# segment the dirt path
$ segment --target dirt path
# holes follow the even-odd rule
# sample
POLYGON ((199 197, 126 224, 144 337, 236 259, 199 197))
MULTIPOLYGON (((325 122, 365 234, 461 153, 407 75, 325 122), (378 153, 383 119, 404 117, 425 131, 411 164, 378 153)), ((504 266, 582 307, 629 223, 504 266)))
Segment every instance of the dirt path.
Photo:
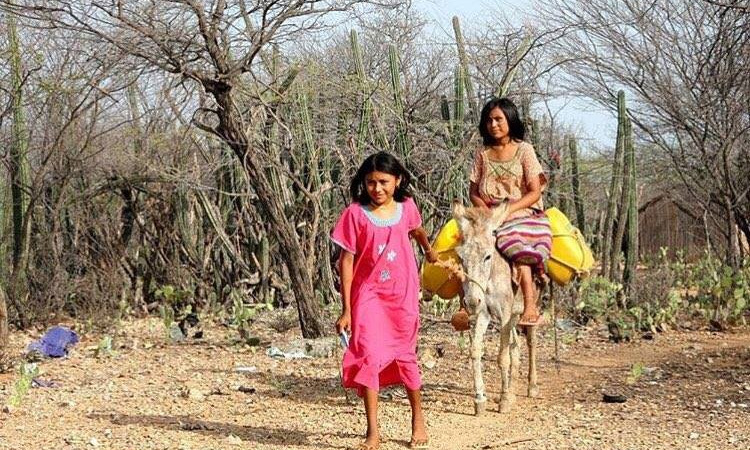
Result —
MULTIPOLYGON (((0 449, 287 449, 344 449, 356 445, 364 428, 363 409, 359 402, 347 403, 338 384, 338 357, 292 360, 271 359, 262 348, 255 350, 232 344, 233 332, 221 327, 208 328, 204 342, 165 345, 164 332, 158 320, 142 320, 129 323, 115 337, 117 355, 96 359, 91 349, 101 336, 87 336, 68 359, 43 362, 41 379, 58 381, 59 388, 33 388, 18 409, 0 415, 0 449), (256 373, 237 373, 237 366, 256 367, 256 373)), ((511 414, 498 414, 493 402, 484 417, 473 417, 471 375, 459 337, 444 325, 427 322, 420 347, 441 354, 434 368, 424 370, 424 393, 433 449, 644 449, 681 448, 695 449, 750 448, 750 332, 712 334, 707 332, 669 333, 657 336, 655 340, 622 345, 608 344, 592 330, 582 333, 578 341, 563 346, 559 371, 552 360, 552 336, 543 337, 539 368, 542 399, 526 399, 523 379, 517 386, 518 402, 511 414), (624 393, 629 399, 625 404, 606 404, 601 401, 602 391, 624 393), (636 373, 630 368, 639 362, 646 368, 639 378, 626 381, 636 373)), ((387 440, 380 448, 384 450, 407 449, 409 425, 408 402, 397 395, 381 402, 380 420, 387 440)), ((497 335, 491 333, 485 373, 490 398, 498 394, 499 376, 495 360, 497 335)), ((15 375, 0 375, 0 405, 12 394, 15 375)), ((16 333, 11 342, 20 351, 32 337, 16 333)), ((295 338, 293 331, 283 335, 268 335, 282 345, 295 338)), ((572 334, 562 340, 572 342, 572 334)))

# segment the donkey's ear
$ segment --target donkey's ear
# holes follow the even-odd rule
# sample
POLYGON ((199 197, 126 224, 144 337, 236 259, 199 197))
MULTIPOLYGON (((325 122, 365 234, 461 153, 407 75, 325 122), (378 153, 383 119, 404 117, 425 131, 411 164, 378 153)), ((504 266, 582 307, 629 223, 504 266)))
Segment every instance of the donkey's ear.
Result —
POLYGON ((458 220, 465 217, 466 209, 462 203, 458 200, 454 200, 452 207, 452 209, 453 217, 458 220))
POLYGON ((492 213, 491 217, 492 223, 498 224, 502 224, 508 216, 509 202, 505 201, 500 203, 496 206, 491 209, 492 213))

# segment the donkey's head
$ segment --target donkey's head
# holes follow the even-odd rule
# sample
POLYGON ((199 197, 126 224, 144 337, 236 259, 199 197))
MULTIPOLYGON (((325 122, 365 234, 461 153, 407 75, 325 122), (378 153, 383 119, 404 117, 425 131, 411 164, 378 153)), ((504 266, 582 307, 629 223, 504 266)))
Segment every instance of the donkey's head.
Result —
POLYGON ((457 249, 462 262, 465 278, 463 286, 465 300, 468 306, 474 308, 484 300, 491 275, 494 259, 500 257, 495 245, 495 237, 494 232, 503 222, 507 216, 507 204, 503 203, 490 210, 482 208, 467 208, 456 202, 453 207, 453 216, 457 220, 462 236, 462 245, 457 249))

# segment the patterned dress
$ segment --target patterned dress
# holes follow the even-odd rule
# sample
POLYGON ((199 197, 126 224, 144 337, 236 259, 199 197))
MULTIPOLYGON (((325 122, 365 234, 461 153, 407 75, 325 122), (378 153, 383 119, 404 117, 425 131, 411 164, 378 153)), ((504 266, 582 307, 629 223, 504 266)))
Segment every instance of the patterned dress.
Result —
MULTIPOLYGON (((528 192, 528 180, 538 176, 543 191, 546 186, 547 179, 532 147, 529 143, 521 142, 512 158, 508 160, 496 160, 489 156, 490 149, 486 148, 476 154, 470 180, 477 184, 480 197, 487 205, 494 206, 505 201, 517 201, 528 192)), ((548 220, 543 213, 542 197, 530 207, 512 213, 496 232, 497 240, 496 246, 500 252, 515 263, 530 265, 543 272, 545 262, 549 256, 551 248, 551 234, 548 220)))
POLYGON ((419 320, 419 279, 416 260, 409 237, 409 232, 421 226, 421 218, 414 201, 410 198, 398 204, 393 218, 383 220, 373 215, 367 206, 356 203, 349 205, 342 213, 331 235, 332 240, 344 250, 354 254, 354 270, 351 291, 352 335, 343 359, 343 387, 357 389, 358 395, 363 396, 365 387, 375 390, 394 384, 404 384, 408 389, 415 390, 421 388, 421 377, 417 362, 416 349, 419 320))
MULTIPOLYGON (((497 160, 489 157, 490 148, 484 148, 476 153, 470 176, 470 181, 476 183, 479 189, 479 194, 483 201, 492 206, 504 201, 516 201, 528 192, 527 180, 533 177, 538 177, 543 191, 547 183, 547 178, 536 156, 533 146, 526 142, 521 142, 512 158, 506 161, 497 160)), ((506 220, 510 220, 521 217, 527 217, 534 214, 535 210, 543 210, 543 204, 541 196, 538 201, 530 207, 516 212, 506 220)))

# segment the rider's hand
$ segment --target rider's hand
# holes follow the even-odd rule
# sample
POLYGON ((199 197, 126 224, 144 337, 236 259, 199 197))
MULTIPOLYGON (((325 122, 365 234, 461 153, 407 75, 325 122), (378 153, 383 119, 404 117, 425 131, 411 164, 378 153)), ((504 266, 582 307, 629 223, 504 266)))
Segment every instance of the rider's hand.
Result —
POLYGON ((429 251, 425 253, 425 259, 430 263, 434 263, 438 261, 438 254, 434 249, 430 249, 429 251))

